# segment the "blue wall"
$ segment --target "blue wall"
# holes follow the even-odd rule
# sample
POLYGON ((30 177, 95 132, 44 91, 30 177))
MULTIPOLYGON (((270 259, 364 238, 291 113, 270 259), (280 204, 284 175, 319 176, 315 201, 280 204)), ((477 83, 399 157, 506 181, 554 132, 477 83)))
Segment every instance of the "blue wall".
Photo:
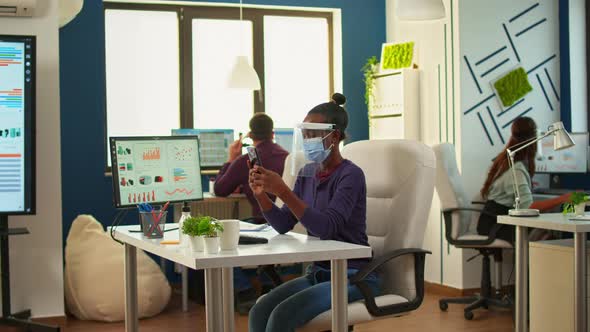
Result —
MULTIPOLYGON (((115 213, 112 202, 112 178, 104 176, 105 136, 105 83, 104 42, 104 20, 102 0, 86 0, 81 14, 68 25, 60 30, 61 131, 63 212, 63 233, 65 238, 75 217, 80 214, 91 214, 105 225, 109 225, 115 213)), ((364 86, 360 69, 368 57, 380 54, 381 45, 385 40, 385 0, 251 0, 247 4, 256 4, 338 8, 342 9, 343 63, 343 72, 344 94, 348 97, 347 108, 350 114, 349 133, 352 141, 368 138, 367 110, 363 100, 364 86)), ((132 222, 137 215, 129 214, 127 221, 132 222)), ((231 1, 208 0, 208 2, 233 2, 231 1)))

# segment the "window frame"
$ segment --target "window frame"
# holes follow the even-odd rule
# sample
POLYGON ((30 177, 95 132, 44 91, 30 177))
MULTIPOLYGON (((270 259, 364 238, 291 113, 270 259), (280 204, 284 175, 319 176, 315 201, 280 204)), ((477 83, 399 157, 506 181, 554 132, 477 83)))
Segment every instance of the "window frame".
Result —
MULTIPOLYGON (((192 71, 193 67, 192 46, 192 19, 240 20, 240 11, 238 6, 225 6, 194 4, 158 4, 136 3, 110 2, 104 1, 104 11, 113 10, 177 12, 179 27, 179 72, 180 86, 179 96, 180 114, 180 128, 193 128, 193 78, 192 71)), ((253 65, 259 76, 262 90, 253 93, 254 113, 265 112, 265 99, 263 95, 265 91, 264 32, 264 16, 302 17, 315 18, 326 18, 328 26, 329 95, 325 97, 327 101, 333 93, 335 88, 334 27, 334 10, 329 8, 322 10, 289 9, 275 8, 257 7, 243 7, 243 20, 248 20, 252 22, 253 30, 253 65)), ((108 137, 107 116, 107 96, 105 92, 104 99, 104 143, 108 137)), ((111 169, 108 165, 109 146, 106 146, 104 159, 106 174, 110 173, 111 169)), ((106 47, 104 56, 106 69, 106 47)), ((106 75, 104 84, 106 88, 106 75)))

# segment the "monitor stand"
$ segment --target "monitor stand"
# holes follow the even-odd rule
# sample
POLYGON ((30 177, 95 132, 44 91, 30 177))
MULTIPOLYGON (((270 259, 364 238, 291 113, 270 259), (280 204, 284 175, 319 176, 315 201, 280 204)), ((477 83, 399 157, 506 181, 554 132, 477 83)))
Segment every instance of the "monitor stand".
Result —
POLYGON ((31 321, 31 310, 26 310, 16 313, 11 313, 10 288, 10 275, 9 252, 9 236, 16 235, 22 235, 30 233, 26 228, 16 228, 10 229, 8 226, 8 216, 4 215, 0 215, 0 258, 2 301, 2 317, 0 317, 0 326, 10 326, 23 328, 27 331, 34 332, 59 332, 60 328, 31 321))

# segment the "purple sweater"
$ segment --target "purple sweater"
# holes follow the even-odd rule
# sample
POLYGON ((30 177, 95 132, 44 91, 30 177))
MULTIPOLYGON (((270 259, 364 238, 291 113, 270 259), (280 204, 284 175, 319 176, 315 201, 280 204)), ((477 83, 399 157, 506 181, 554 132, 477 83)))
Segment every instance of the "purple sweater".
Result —
MULTIPOLYGON (((306 203, 307 207, 300 221, 307 231, 309 235, 317 237, 323 240, 334 240, 369 246, 366 231, 366 185, 363 171, 349 160, 344 160, 332 174, 327 178, 320 180, 316 177, 298 177, 293 192, 306 203)), ((285 204, 281 209, 273 204, 272 209, 263 212, 264 216, 274 229, 282 234, 292 230, 298 221, 285 204)), ((347 267, 359 269, 371 259, 350 259, 347 267)), ((318 262, 317 264, 326 268, 330 267, 329 262, 318 262)))
MULTIPOLYGON (((248 184, 249 174, 249 169, 247 164, 248 156, 243 155, 230 163, 225 163, 215 179, 214 192, 216 196, 226 197, 233 193, 237 188, 241 186, 244 193, 252 206, 253 216, 261 216, 260 208, 248 184)), ((285 160, 288 154, 281 146, 269 140, 258 143, 256 147, 263 166, 268 169, 273 171, 281 175, 283 174, 285 160)))

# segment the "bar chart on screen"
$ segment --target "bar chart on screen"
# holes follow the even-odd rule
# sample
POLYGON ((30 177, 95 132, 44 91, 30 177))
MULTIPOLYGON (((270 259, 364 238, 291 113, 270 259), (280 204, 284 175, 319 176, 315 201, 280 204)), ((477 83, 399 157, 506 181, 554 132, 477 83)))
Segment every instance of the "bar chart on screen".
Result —
POLYGON ((21 78, 25 76, 26 71, 30 71, 30 63, 23 63, 24 49, 24 45, 17 43, 5 43, 6 46, 0 46, 0 77, 4 78, 0 82, 0 111, 21 111, 24 109, 23 92, 25 82, 21 78))

